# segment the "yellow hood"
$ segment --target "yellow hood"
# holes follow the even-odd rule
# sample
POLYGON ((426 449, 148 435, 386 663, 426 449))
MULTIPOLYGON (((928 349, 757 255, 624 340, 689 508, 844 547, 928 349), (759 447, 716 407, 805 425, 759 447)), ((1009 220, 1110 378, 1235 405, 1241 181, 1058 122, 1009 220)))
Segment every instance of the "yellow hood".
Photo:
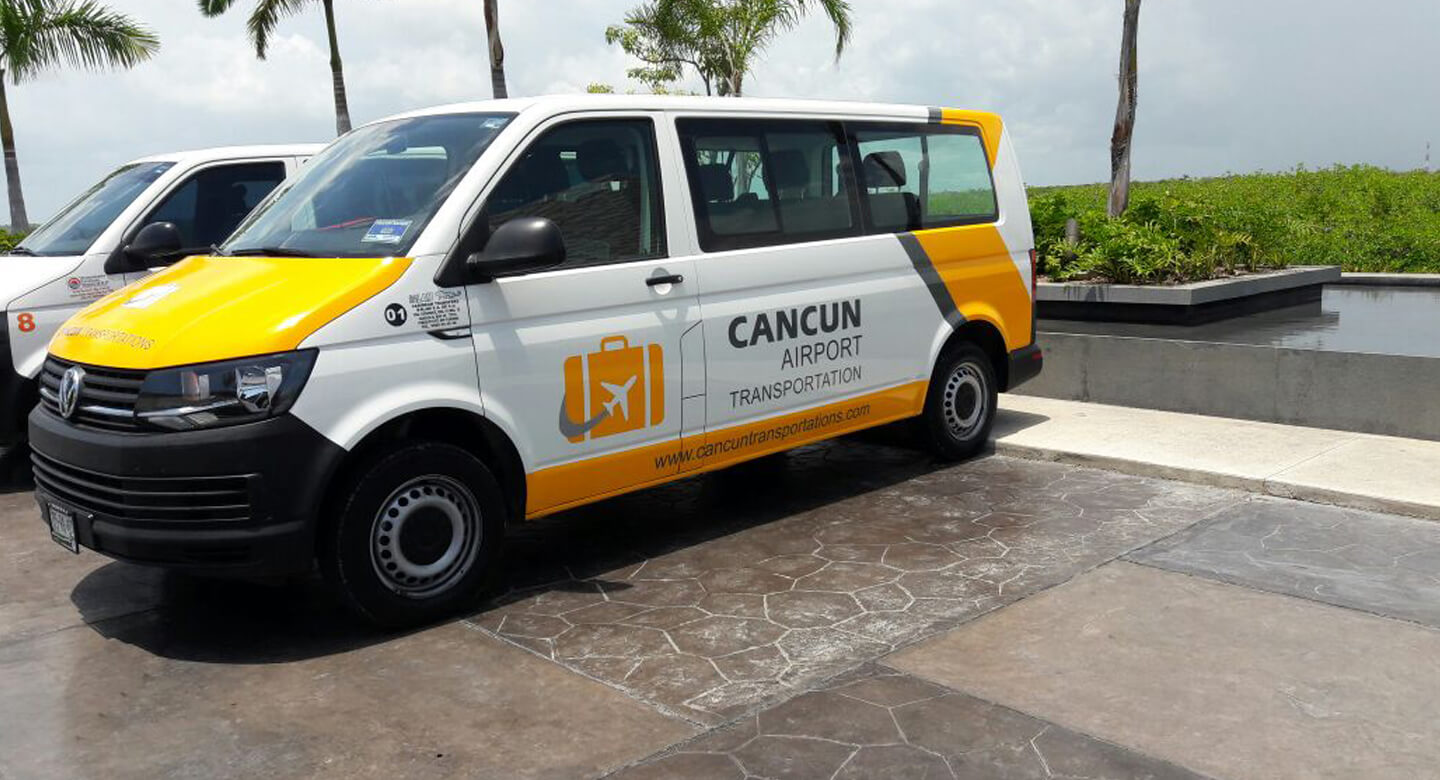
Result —
POLYGON ((322 326, 393 284, 410 265, 411 259, 221 257, 195 256, 103 298, 69 319, 51 341, 49 352, 65 360, 106 367, 150 369, 292 350, 322 326))

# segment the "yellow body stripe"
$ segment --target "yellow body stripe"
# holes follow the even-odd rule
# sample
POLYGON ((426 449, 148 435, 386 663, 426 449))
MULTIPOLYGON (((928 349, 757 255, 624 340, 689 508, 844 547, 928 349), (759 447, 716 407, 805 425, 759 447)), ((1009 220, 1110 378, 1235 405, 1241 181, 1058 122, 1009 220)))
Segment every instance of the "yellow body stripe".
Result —
POLYGON ((791 448, 919 414, 923 410, 927 383, 921 380, 839 402, 708 432, 678 441, 652 445, 543 469, 527 475, 527 517, 536 517, 593 502, 633 490, 649 487, 791 448), (688 467, 682 472, 676 472, 682 462, 688 467))
POLYGON ((998 229, 992 225, 975 225, 917 231, 913 233, 947 289, 956 308, 966 320, 983 320, 997 327, 1004 338, 1007 350, 1016 350, 1033 342, 1030 293, 998 229))
POLYGON ((99 301, 70 318, 50 342, 49 351, 61 359, 98 366, 135 369, 149 369, 293 350, 316 330, 395 283, 412 262, 407 258, 283 258, 198 256, 187 259, 99 301))

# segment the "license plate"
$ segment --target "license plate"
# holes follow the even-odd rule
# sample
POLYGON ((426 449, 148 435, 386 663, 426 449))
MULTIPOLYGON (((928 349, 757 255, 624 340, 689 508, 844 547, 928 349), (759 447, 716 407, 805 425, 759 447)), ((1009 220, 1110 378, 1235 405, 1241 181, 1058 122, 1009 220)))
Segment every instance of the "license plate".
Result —
POLYGON ((47 507, 47 517, 52 539, 73 553, 79 553, 75 530, 74 513, 71 509, 50 502, 47 507))

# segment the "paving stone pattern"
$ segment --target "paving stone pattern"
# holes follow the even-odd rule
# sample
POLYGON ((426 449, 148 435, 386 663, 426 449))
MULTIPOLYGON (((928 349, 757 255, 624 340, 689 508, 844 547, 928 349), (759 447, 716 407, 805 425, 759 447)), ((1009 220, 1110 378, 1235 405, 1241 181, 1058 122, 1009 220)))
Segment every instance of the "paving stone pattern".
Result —
POLYGON ((818 691, 809 692, 676 747, 670 751, 610 776, 616 780, 655 780, 684 777, 690 780, 741 780, 746 777, 938 780, 945 778, 1199 778, 1187 770, 892 670, 870 664, 818 691))
POLYGON ((497 606, 470 619, 467 623, 698 723, 715 724, 1048 586, 1184 527, 1242 498, 1234 492, 1064 466, 993 457, 945 468, 898 448, 848 442, 810 448, 768 463, 614 501, 525 528, 515 547, 517 579, 497 606))
POLYGON ((1145 564, 1440 627, 1440 524, 1430 521, 1275 499, 1259 499, 1222 511, 1210 520, 1130 555, 1128 559, 1145 564))

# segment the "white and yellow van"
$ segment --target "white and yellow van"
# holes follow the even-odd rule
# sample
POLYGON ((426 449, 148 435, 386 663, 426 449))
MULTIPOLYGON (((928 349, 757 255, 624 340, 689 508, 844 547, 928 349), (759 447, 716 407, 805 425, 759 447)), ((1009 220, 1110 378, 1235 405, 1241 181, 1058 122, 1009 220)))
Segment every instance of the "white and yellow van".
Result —
POLYGON ((38 501, 56 540, 140 563, 257 575, 321 569, 349 605, 379 624, 398 624, 433 618, 469 598, 493 568, 505 525, 890 421, 916 417, 928 441, 945 456, 965 457, 983 446, 995 412, 996 394, 1037 374, 1041 364, 1034 334, 1032 233, 1019 169, 1003 122, 994 114, 922 107, 775 100, 583 96, 485 102, 416 111, 363 126, 337 140, 265 201, 213 256, 193 257, 98 302, 66 323, 51 342, 39 408, 30 417, 38 501))
POLYGON ((158 268, 210 248, 227 238, 251 209, 307 158, 324 147, 318 143, 214 148, 154 155, 124 163, 70 202, 0 259, 0 305, 6 325, 0 332, 0 446, 18 443, 24 438, 27 416, 37 401, 37 381, 49 341, 61 324, 85 306, 158 268))

